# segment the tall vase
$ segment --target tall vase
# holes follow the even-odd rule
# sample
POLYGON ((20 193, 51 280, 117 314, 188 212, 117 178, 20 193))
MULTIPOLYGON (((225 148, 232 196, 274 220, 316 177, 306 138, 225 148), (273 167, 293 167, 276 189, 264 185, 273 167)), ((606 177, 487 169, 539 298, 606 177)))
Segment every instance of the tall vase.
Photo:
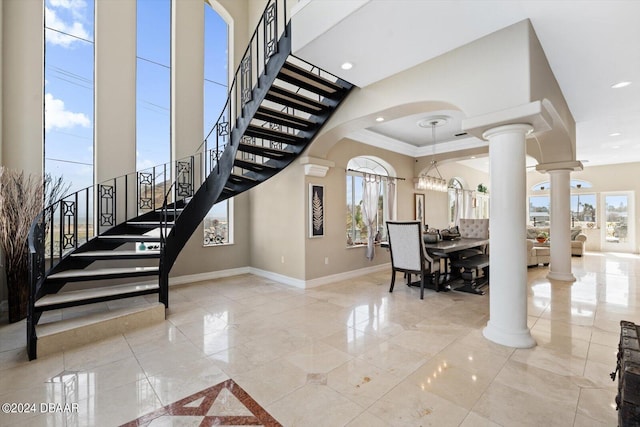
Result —
POLYGON ((8 260, 6 271, 8 294, 9 318, 9 323, 15 323, 27 317, 29 298, 28 266, 26 262, 19 262, 18 265, 8 260))

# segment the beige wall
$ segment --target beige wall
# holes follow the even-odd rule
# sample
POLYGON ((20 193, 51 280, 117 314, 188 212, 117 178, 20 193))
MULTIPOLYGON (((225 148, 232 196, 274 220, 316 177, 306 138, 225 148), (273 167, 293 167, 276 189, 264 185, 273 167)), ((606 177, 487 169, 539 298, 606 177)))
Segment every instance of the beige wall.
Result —
POLYGON ((2 164, 11 168, 20 169, 38 176, 43 174, 43 131, 44 127, 43 108, 43 86, 44 82, 43 53, 43 29, 44 9, 41 2, 33 1, 2 1, 2 8, 2 111, 3 115, 2 126, 2 164))
POLYGON ((136 161, 136 8, 136 0, 125 0, 117 2, 95 2, 95 63, 94 92, 95 115, 94 134, 94 175, 96 184, 135 171, 136 161))
MULTIPOLYGON (((635 252, 640 253, 640 162, 601 166, 590 166, 581 171, 571 173, 571 179, 578 179, 590 182, 594 186, 589 189, 572 189, 572 195, 578 192, 586 194, 621 191, 630 191, 634 193, 634 202, 635 216, 634 220, 635 232, 635 252)), ((587 237, 586 246, 587 251, 601 251, 601 229, 592 230, 586 229, 585 233, 587 237)), ((541 182, 550 180, 549 175, 533 171, 527 173, 527 189, 541 182)), ((598 197, 597 216, 602 219, 603 209, 600 197, 598 197)), ((547 195, 549 191, 538 191, 534 195, 547 195)), ((529 196, 533 194, 529 191, 529 196)))

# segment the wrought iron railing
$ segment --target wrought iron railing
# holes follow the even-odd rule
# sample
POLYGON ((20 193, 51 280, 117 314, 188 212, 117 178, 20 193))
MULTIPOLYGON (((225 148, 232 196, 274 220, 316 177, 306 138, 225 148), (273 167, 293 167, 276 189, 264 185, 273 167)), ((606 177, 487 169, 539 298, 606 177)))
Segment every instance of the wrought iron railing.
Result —
POLYGON ((63 259, 80 246, 98 235, 143 213, 160 209, 166 213, 167 205, 191 197, 209 173, 213 172, 222 154, 229 146, 231 132, 238 118, 242 116, 244 106, 253 99, 253 90, 271 57, 277 52, 279 35, 288 33, 286 0, 270 0, 266 6, 249 44, 235 73, 224 108, 207 137, 193 155, 177 161, 149 168, 103 182, 68 195, 45 209, 32 224, 28 241, 30 252, 32 296, 34 300, 38 297, 43 280, 63 259), (211 141, 211 135, 215 135, 215 141, 211 141))

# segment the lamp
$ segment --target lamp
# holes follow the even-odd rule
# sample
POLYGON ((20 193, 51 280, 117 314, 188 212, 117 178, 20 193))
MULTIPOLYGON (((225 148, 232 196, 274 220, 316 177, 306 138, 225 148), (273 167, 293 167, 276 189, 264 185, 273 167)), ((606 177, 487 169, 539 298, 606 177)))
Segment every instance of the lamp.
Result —
POLYGON ((432 130, 433 150, 433 156, 429 167, 425 173, 420 175, 418 182, 418 188, 422 190, 429 190, 443 192, 448 192, 448 186, 446 181, 440 173, 437 167, 437 162, 435 159, 435 143, 436 145, 435 130, 436 126, 446 123, 446 119, 439 118, 435 118, 424 122, 420 122, 419 125, 425 127, 424 124, 430 125, 432 130), (433 171, 435 171, 434 177, 428 174, 433 171))

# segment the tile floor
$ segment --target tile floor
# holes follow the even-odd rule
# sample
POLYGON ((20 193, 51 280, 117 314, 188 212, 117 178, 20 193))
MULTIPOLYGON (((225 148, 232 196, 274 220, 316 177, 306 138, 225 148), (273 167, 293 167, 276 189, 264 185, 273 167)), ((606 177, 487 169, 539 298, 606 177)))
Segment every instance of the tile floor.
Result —
MULTIPOLYGON (((640 293, 636 290, 640 267, 639 256, 592 253, 572 260, 577 283, 549 283, 544 266, 528 270, 529 326, 539 345, 531 349, 509 349, 485 340, 481 332, 488 319, 489 297, 452 292, 444 293, 426 292, 424 301, 418 298, 419 289, 397 286, 393 294, 388 294, 389 272, 382 272, 302 291, 250 274, 173 288, 170 293, 170 305, 165 323, 28 363, 25 357, 25 325, 0 323, 0 402, 77 402, 77 411, 58 413, 0 414, 0 426, 113 426, 129 422, 231 378, 283 426, 546 426, 614 426, 618 418, 613 401, 617 386, 608 376, 615 366, 620 319, 640 322, 640 293)), ((162 425, 190 425, 188 418, 162 425)), ((73 316, 71 312, 54 316, 73 316)))

